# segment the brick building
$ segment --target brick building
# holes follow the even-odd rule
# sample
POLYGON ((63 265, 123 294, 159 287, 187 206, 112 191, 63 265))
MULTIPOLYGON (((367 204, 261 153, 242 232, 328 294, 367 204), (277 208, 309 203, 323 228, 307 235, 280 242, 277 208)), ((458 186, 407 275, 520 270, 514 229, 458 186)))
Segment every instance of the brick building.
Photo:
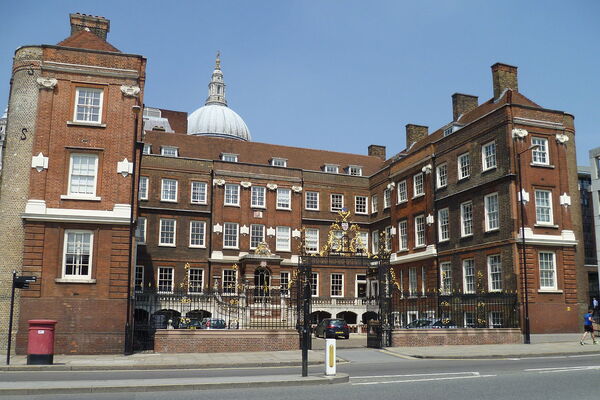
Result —
POLYGON ((105 41, 110 25, 105 18, 71 13, 71 35, 56 45, 25 46, 15 50, 6 140, 6 151, 0 193, 0 228, 5 236, 0 265, 3 289, 9 286, 12 268, 22 265, 21 273, 38 276, 38 282, 29 290, 21 292, 16 351, 23 352, 26 341, 28 319, 46 318, 59 320, 56 341, 57 351, 63 353, 113 353, 122 351, 127 305, 131 235, 136 190, 133 190, 137 135, 139 131, 134 111, 141 109, 146 60, 141 56, 121 52, 105 41))
MULTIPOLYGON (((241 280, 285 288, 294 274, 301 248, 315 254, 327 243, 329 227, 341 210, 348 209, 366 251, 376 252, 381 245, 390 251, 396 285, 415 297, 432 291, 472 293, 476 291, 516 292, 522 301, 527 282, 532 333, 574 332, 579 329, 579 315, 587 300, 587 277, 583 268, 582 225, 575 157, 573 115, 539 106, 519 92, 516 67, 498 63, 492 66, 493 97, 480 104, 476 96, 457 93, 452 96, 452 121, 431 133, 426 126, 407 124, 405 150, 387 159, 385 146, 369 145, 367 156, 254 142, 243 119, 226 105, 225 84, 218 57, 210 82, 206 104, 191 114, 149 107, 136 119, 143 94, 146 61, 142 56, 122 53, 105 41, 110 22, 102 17, 71 14, 72 35, 57 45, 27 46, 15 52, 0 199, 0 226, 11 246, 3 249, 0 268, 4 289, 14 265, 22 265, 22 272, 40 277, 33 290, 22 292, 17 350, 23 351, 28 318, 53 318, 59 320, 57 351, 65 353, 120 352, 123 348, 127 321, 136 313, 128 308, 128 295, 148 288, 167 294, 183 286, 191 295, 215 287, 229 288, 241 280), (520 264, 520 197, 523 201, 527 268, 520 264), (521 153, 523 192, 519 192, 517 153, 521 153)), ((361 300, 374 289, 363 268, 322 265, 312 270, 313 311, 323 315, 344 316, 351 324, 366 320, 369 311, 361 300)), ((402 323, 417 316, 401 315, 402 323)))

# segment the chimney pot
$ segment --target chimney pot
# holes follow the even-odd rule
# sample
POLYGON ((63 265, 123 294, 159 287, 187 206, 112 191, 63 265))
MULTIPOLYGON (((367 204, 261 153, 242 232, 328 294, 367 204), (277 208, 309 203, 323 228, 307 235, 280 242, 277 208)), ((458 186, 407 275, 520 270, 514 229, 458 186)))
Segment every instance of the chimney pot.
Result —
POLYGON ((493 82, 494 98, 495 101, 499 99, 499 98, 506 89, 511 89, 516 92, 518 92, 518 86, 517 67, 506 64, 501 63, 497 63, 491 66, 493 82))
POLYGON ((428 127, 419 125, 411 124, 406 124, 406 149, 410 148, 413 144, 419 141, 428 136, 428 127))
POLYGON ((463 115, 478 107, 478 97, 471 95, 458 93, 454 93, 452 96, 453 120, 455 122, 463 115))
POLYGON ((89 31, 102 39, 106 41, 108 33, 110 29, 110 21, 103 17, 77 13, 70 14, 71 35, 80 31, 85 30, 89 31))
POLYGON ((386 157, 386 146, 376 145, 373 144, 368 147, 368 155, 377 157, 385 161, 386 157))

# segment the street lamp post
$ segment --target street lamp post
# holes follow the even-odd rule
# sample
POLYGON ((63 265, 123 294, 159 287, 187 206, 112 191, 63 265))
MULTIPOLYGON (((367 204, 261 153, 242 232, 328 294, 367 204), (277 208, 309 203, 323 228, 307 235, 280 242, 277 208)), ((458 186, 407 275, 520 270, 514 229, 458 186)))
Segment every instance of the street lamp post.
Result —
POLYGON ((524 310, 525 314, 524 319, 525 325, 524 344, 530 344, 530 326, 528 305, 528 282, 527 273, 526 250, 525 232, 523 188, 522 181, 522 176, 521 155, 524 153, 539 147, 539 145, 533 145, 522 151, 517 153, 518 174, 519 186, 520 215, 521 223, 521 253, 522 259, 521 264, 521 268, 523 272, 524 290, 524 310))

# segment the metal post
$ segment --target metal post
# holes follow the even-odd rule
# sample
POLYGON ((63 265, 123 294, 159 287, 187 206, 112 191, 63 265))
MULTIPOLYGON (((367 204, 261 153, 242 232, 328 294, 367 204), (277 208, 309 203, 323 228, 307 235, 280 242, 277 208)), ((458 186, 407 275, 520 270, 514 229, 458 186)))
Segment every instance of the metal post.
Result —
POLYGON ((6 365, 10 365, 10 356, 11 350, 12 334, 13 316, 14 302, 15 288, 16 270, 13 270, 12 284, 11 299, 10 307, 9 324, 8 334, 7 347, 7 352, 6 365))
POLYGON ((311 289, 310 283, 309 274, 305 272, 306 285, 304 285, 303 302, 303 316, 302 339, 302 376, 304 377, 308 376, 308 355, 309 341, 311 340, 310 325, 310 312, 309 307, 310 303, 311 289))
POLYGON ((530 150, 532 148, 529 148, 521 153, 517 153, 518 171, 519 186, 521 231, 521 257, 522 255, 521 267, 524 277, 524 310, 525 314, 524 319, 525 325, 524 340, 524 344, 530 344, 530 326, 528 306, 528 279, 527 274, 526 251, 524 212, 524 205, 522 181, 521 166, 521 154, 526 151, 530 150))

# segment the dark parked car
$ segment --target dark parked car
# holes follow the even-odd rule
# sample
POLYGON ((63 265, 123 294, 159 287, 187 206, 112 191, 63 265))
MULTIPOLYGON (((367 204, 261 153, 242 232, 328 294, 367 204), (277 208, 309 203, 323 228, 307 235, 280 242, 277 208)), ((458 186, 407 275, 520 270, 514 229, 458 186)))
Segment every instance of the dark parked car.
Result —
POLYGON ((176 327, 179 329, 201 329, 202 327, 201 321, 197 319, 192 319, 182 318, 179 322, 178 326, 176 327))
POLYGON ((421 319, 417 319, 407 324, 405 328, 410 329, 422 328, 423 329, 451 328, 457 328, 456 324, 450 320, 443 320, 421 319))
POLYGON ((317 326, 315 329, 315 337, 332 338, 343 337, 348 340, 349 336, 349 329, 348 325, 345 320, 341 319, 323 319, 317 326))
POLYGON ((226 329, 226 323, 223 319, 211 318, 204 318, 201 323, 201 329, 226 329))

